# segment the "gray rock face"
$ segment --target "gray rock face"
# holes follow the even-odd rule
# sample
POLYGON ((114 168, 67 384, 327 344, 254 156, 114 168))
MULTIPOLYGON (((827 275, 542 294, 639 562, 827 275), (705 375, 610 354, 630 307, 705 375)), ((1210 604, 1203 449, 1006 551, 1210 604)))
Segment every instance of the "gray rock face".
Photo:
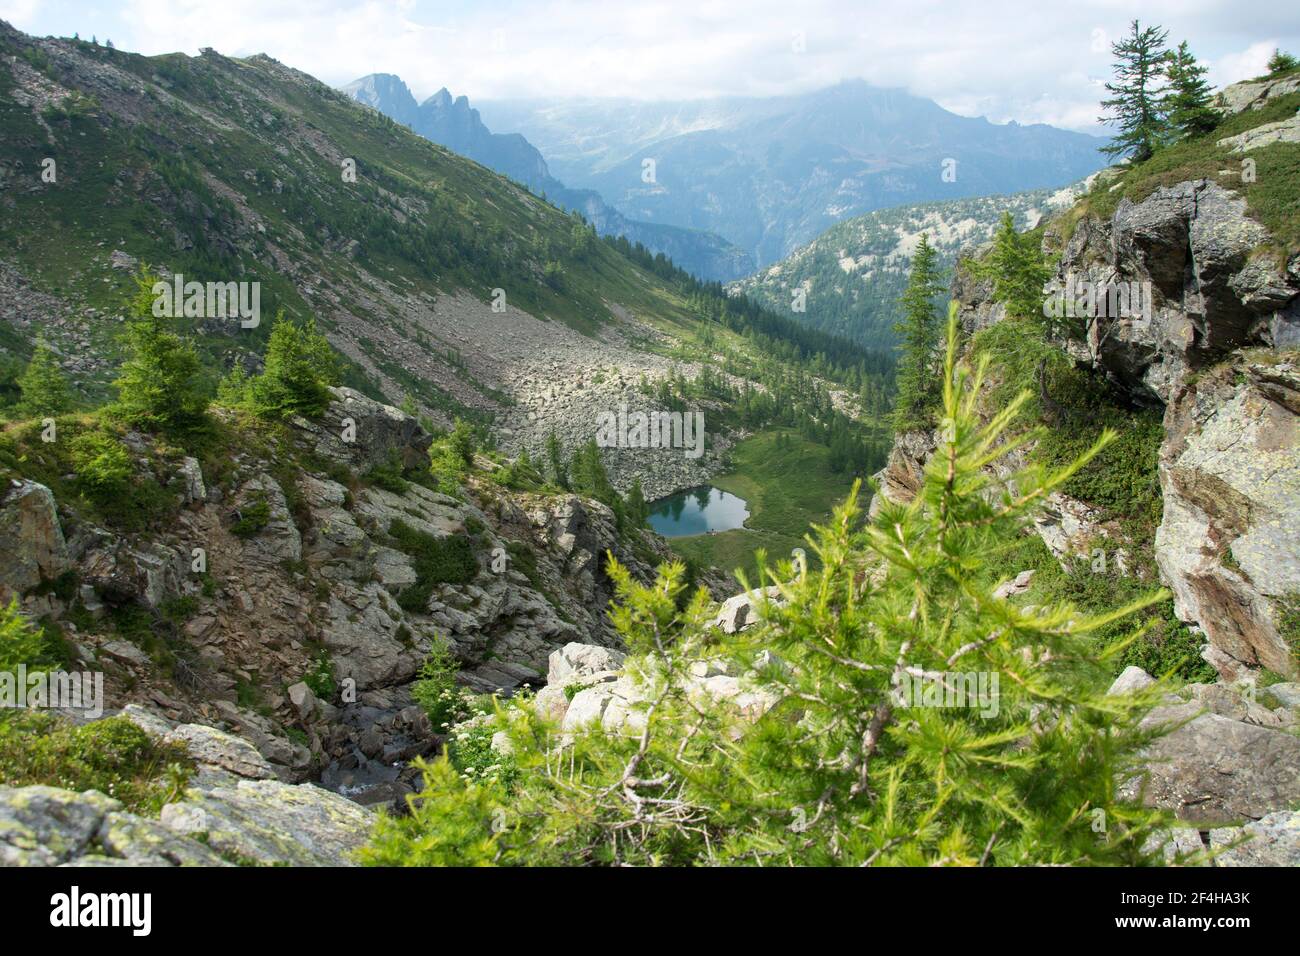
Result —
POLYGON ((121 809, 121 803, 95 791, 82 794, 47 786, 34 786, 20 788, 0 787, 0 866, 52 866, 79 855, 91 845, 107 815, 121 809))
POLYGON ((753 592, 743 592, 724 601, 710 626, 721 629, 724 633, 733 634, 753 626, 760 620, 761 605, 763 600, 784 603, 779 587, 769 586, 762 589, 761 596, 753 592))
POLYGON ((271 779, 269 765, 249 742, 211 727, 191 724, 178 725, 134 705, 123 714, 155 738, 183 745, 200 765, 181 801, 165 805, 158 821, 124 811, 121 802, 94 791, 79 793, 48 786, 0 787, 0 865, 80 866, 133 865, 166 866, 282 865, 350 865, 352 852, 366 841, 374 818, 371 812, 341 796, 310 784, 292 785, 271 779))
POLYGON ((1178 616, 1203 628, 1222 665, 1220 671, 1235 670, 1236 665, 1263 666, 1286 676, 1297 672, 1294 656, 1279 632, 1282 599, 1300 589, 1300 374, 1292 364, 1242 363, 1219 369, 1181 391, 1166 409, 1167 438, 1161 450, 1160 473, 1165 509, 1156 537, 1156 556, 1163 578, 1173 590, 1178 616))
POLYGON ((1219 140, 1217 146, 1227 147, 1238 153, 1243 153, 1275 143, 1293 143, 1300 142, 1300 113, 1285 120, 1259 126, 1238 135, 1219 140))
POLYGON ((1047 498, 1042 509, 1034 517, 1033 521, 1036 532, 1058 561, 1072 555, 1085 557, 1100 539, 1109 537, 1105 516, 1101 511, 1077 499, 1059 492, 1052 492, 1047 498))
POLYGON ((883 503, 880 498, 894 503, 903 504, 911 501, 921 486, 926 462, 937 446, 936 435, 928 432, 907 432, 896 435, 885 468, 872 476, 880 488, 880 493, 871 501, 870 512, 873 518, 883 503))
POLYGON ((242 780, 233 787, 219 787, 187 796, 185 802, 165 805, 161 817, 162 826, 188 837, 202 837, 205 844, 224 856, 261 865, 328 866, 352 865, 351 854, 365 842, 374 820, 373 813, 346 798, 310 784, 295 786, 269 780, 242 780))
POLYGON ((64 864, 73 866, 102 865, 111 861, 115 865, 129 864, 155 866, 227 866, 232 865, 210 848, 197 840, 182 836, 158 822, 123 812, 113 812, 106 816, 97 836, 101 854, 83 856, 64 864))
POLYGON ((134 602, 150 608, 156 608, 179 594, 183 562, 178 554, 155 542, 133 542, 107 532, 95 531, 83 545, 89 548, 78 561, 78 570, 83 582, 94 589, 96 593, 116 602, 134 602))
POLYGON ((300 681, 287 688, 286 692, 292 704, 302 718, 309 719, 314 715, 318 707, 318 702, 314 693, 306 683, 300 681))
POLYGON ((599 673, 621 670, 626 655, 619 651, 600 646, 572 642, 550 653, 548 661, 547 684, 562 687, 599 673))
POLYGON ((193 724, 182 724, 168 731, 163 738, 164 742, 181 744, 198 763, 217 767, 241 777, 253 779, 266 779, 274 776, 272 769, 266 760, 252 744, 243 739, 205 725, 193 724))
POLYGON ((1216 98, 1221 109, 1228 113, 1237 113, 1249 109, 1256 109, 1266 104, 1270 100, 1300 90, 1300 75, 1292 74, 1287 76, 1255 82, 1242 82, 1231 85, 1220 91, 1216 98))
POLYGON ((1217 825, 1259 818, 1290 807, 1300 800, 1300 738, 1282 730, 1262 727, 1207 712, 1199 701, 1156 708, 1144 721, 1144 727, 1182 725, 1152 743, 1145 756, 1146 770, 1139 778, 1125 785, 1124 796, 1174 811, 1180 819, 1200 825, 1217 825))
POLYGON ((1250 684, 1235 685, 1222 682, 1209 684, 1195 684, 1187 685, 1177 692, 1177 697, 1199 703, 1210 713, 1262 727, 1286 727, 1292 723, 1291 715, 1283 708, 1271 710, 1262 702, 1263 698, 1250 684))
POLYGON ((327 620, 323 627, 322 640, 331 653, 337 679, 354 679, 358 690, 387 686, 409 680, 416 672, 422 658, 398 637, 401 620, 400 612, 394 600, 379 584, 371 583, 362 588, 341 584, 330 593, 327 620))
POLYGON ((196 458, 187 457, 182 460, 178 475, 181 485, 183 500, 189 503, 203 502, 207 496, 207 491, 200 464, 196 458))
MULTIPOLYGON (((572 644, 551 656, 554 667, 550 679, 533 703, 540 715, 559 721, 563 730, 568 733, 595 727, 613 734, 637 734, 645 727, 645 709, 654 695, 654 677, 620 670, 625 660, 622 654, 610 655, 605 648, 572 644), (618 668, 598 669, 616 663, 618 668)), ((756 720, 779 701, 773 692, 756 685, 752 673, 733 675, 722 661, 698 660, 691 662, 683 676, 685 693, 700 707, 725 707, 749 720, 756 720)), ((763 657, 755 666, 771 663, 769 657, 763 657)))
POLYGON ((1111 695, 1123 694, 1146 688, 1155 682, 1151 676, 1140 667, 1128 666, 1120 675, 1111 686, 1107 693, 1111 695))
POLYGON ((5 602, 57 576, 69 566, 68 548, 61 528, 53 495, 46 486, 30 481, 11 481, 8 487, 0 491, 0 602, 5 602))
POLYGON ((1228 867, 1257 866, 1300 867, 1300 812, 1283 811, 1266 815, 1239 828, 1223 828, 1210 831, 1211 848, 1218 852, 1214 859, 1215 865, 1228 867))
POLYGON ((392 406, 377 402, 350 388, 330 388, 334 398, 321 421, 294 420, 294 426, 314 438, 317 453, 329 459, 350 464, 362 471, 395 462, 403 468, 415 468, 427 465, 432 438, 420 425, 417 419, 392 406))
POLYGON ((1264 227, 1247 216, 1245 199, 1207 179, 1162 187, 1140 202, 1122 199, 1111 221, 1084 220, 1066 245, 1048 293, 1053 296, 1090 284, 1099 290, 1115 283, 1151 284, 1151 314, 1101 315, 1085 323, 1088 351, 1115 380, 1133 391, 1138 400, 1168 400, 1187 371, 1211 364, 1235 348, 1253 344, 1274 344, 1280 329, 1289 328, 1289 320, 1280 317, 1300 290, 1300 281, 1254 253, 1269 237, 1264 227))
POLYGON ((1272 700, 1289 709, 1300 709, 1300 683, 1292 682, 1286 682, 1264 688, 1260 693, 1260 697, 1272 700))
POLYGON ((300 534, 290 513, 284 492, 276 480, 267 474, 261 474, 245 483, 240 489, 235 499, 234 517, 244 516, 252 508, 264 504, 270 510, 266 525, 244 541, 244 558, 265 565, 277 565, 281 562, 301 560, 302 554, 302 543, 300 534))

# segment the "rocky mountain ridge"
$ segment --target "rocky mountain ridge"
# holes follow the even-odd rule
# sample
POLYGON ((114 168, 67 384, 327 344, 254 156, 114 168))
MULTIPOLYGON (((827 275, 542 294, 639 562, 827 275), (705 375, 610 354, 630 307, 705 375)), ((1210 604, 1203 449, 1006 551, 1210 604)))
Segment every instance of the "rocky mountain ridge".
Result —
POLYGON ((571 186, 594 189, 626 217, 714 232, 753 254, 760 269, 776 262, 842 220, 874 210, 922 202, 1061 187, 1094 172, 1100 165, 1099 138, 1040 125, 998 124, 952 114, 930 100, 853 80, 801 95, 761 98, 738 97, 681 102, 606 100, 479 102, 479 107, 490 126, 518 131, 539 149, 556 175, 571 186))
MULTIPOLYGON (((261 283, 263 314, 256 329, 213 320, 201 323, 195 336, 213 379, 236 364, 255 372, 275 313, 300 320, 312 315, 347 362, 345 384, 394 404, 405 398, 439 427, 461 418, 496 428, 503 451, 539 453, 552 429, 564 437, 569 451, 595 434, 597 414, 629 401, 645 412, 663 410, 649 391, 673 373, 694 377, 705 364, 724 364, 729 352, 755 353, 742 336, 703 322, 672 275, 666 279, 594 237, 586 226, 515 184, 404 129, 316 80, 266 57, 228 58, 214 52, 149 58, 73 40, 31 38, 0 23, 0 123, 8 148, 0 159, 0 347, 0 372, 12 379, 42 335, 88 404, 104 401, 119 357, 122 308, 144 263, 162 274, 261 283), (40 176, 48 155, 58 163, 52 181, 40 176)), ((731 437, 711 432, 706 455, 609 453, 607 463, 615 486, 625 492, 639 475, 649 498, 701 484, 717 471, 731 437)))
POLYGON ((622 236, 668 258, 704 280, 727 281, 752 272, 754 264, 751 256, 715 234, 629 218, 611 206, 593 189, 571 189, 551 174, 541 153, 520 134, 491 132, 464 95, 453 97, 445 87, 419 104, 403 81, 392 74, 370 74, 344 86, 341 91, 433 141, 521 183, 565 209, 577 211, 602 235, 622 236))

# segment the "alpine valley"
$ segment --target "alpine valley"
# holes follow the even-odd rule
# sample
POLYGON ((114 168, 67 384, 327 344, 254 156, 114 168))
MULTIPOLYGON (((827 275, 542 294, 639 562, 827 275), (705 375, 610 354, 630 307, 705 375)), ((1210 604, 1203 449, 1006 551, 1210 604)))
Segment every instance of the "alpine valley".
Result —
POLYGON ((1300 67, 1279 51, 1263 77, 1202 91, 1189 54, 1139 30, 1115 52, 1168 72, 1186 98, 1116 139, 956 116, 926 99, 852 80, 806 95, 676 102, 485 100, 438 92, 420 103, 396 75, 375 72, 339 90, 267 55, 141 55, 77 38, 35 38, 0 21, 0 866, 1036 866, 1282 866, 1300 865, 1300 67), (1105 310, 1114 284, 1143 289, 1141 315, 1105 310), (1049 307, 1077 289, 1102 290, 1087 312, 1049 307), (1098 145, 1129 153, 1103 170, 1098 145))

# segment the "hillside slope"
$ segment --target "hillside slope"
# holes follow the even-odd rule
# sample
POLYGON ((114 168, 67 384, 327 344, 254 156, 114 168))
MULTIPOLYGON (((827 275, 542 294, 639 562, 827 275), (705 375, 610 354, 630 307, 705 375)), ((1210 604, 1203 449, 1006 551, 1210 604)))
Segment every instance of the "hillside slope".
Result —
POLYGON ((809 325, 872 347, 890 346, 897 340, 892 327, 900 315, 898 300, 907 285, 912 253, 922 233, 937 251, 940 268, 951 269, 963 248, 976 247, 990 239, 1003 212, 1011 212, 1018 229, 1033 228, 1045 216, 1070 205, 1083 189, 1077 185, 1055 190, 1035 190, 1007 195, 940 201, 875 211, 840 223, 769 268, 728 286, 809 325), (802 313, 792 308, 793 298, 801 289, 804 293, 802 313))
MULTIPOLYGON (((121 308, 139 262, 188 280, 260 282, 262 321, 255 329, 206 319, 195 329, 213 378, 236 363, 255 367, 274 313, 318 317, 334 346, 351 360, 346 383, 396 404, 405 397, 437 426, 460 417, 493 429, 505 450, 540 449, 551 429, 584 441, 596 431, 595 413, 630 400, 657 407, 637 389, 677 374, 693 379, 703 365, 747 362, 834 353, 851 367, 870 359, 864 352, 741 308, 708 320, 697 301, 705 291, 665 263, 598 239, 582 222, 474 162, 453 154, 321 83, 262 55, 236 61, 208 49, 194 59, 179 54, 147 58, 79 41, 31 38, 0 25, 0 129, 11 148, 0 161, 0 341, 8 354, 8 387, 38 332, 45 335, 87 399, 103 399, 118 357, 121 308), (556 394, 577 392, 581 401, 555 402, 556 394)), ((639 474, 651 496, 697 483, 717 468, 727 440, 719 435, 703 458, 607 452, 620 489, 639 474)))

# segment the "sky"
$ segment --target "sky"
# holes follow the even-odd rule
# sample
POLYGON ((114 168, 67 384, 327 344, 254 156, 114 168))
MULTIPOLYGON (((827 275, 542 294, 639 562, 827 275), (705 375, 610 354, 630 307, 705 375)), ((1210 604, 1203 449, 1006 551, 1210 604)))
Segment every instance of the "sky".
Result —
POLYGON ((1275 46, 1300 54, 1300 3, 1295 0, 1072 0, 1068 4, 1044 0, 645 0, 342 0, 0 0, 0 18, 32 34, 111 39, 120 48, 150 55, 212 47, 231 57, 263 52, 336 86, 371 72, 396 73, 423 99, 443 86, 474 101, 522 97, 562 98, 604 96, 666 101, 726 95, 765 96, 806 92, 855 77, 929 97, 958 114, 1097 132, 1098 106, 1110 68, 1109 46, 1135 18, 1168 28, 1172 45, 1185 38, 1218 86, 1259 75, 1275 46))

